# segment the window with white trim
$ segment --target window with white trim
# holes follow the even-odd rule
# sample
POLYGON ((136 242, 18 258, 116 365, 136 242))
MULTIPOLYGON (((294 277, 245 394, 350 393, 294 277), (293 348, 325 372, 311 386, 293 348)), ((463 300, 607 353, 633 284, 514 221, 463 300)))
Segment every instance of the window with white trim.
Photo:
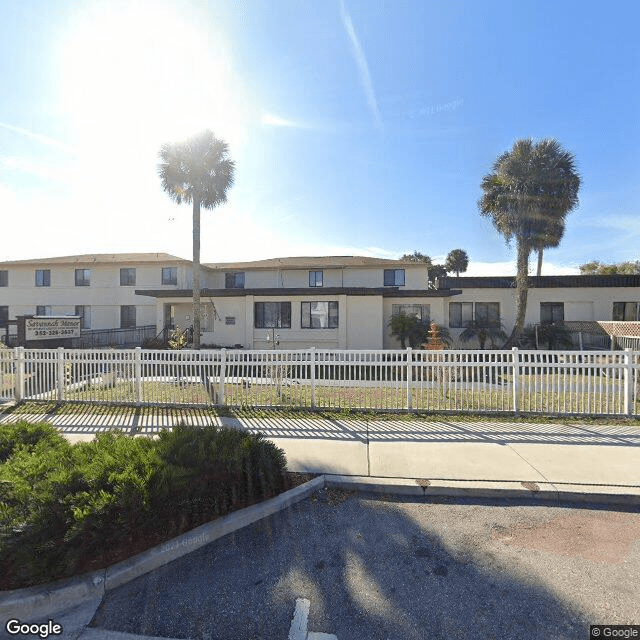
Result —
POLYGON ((75 286, 90 286, 91 276, 91 269, 75 269, 75 286))
POLYGON ((564 302, 540 302, 540 323, 547 323, 564 322, 564 302))
POLYGON ((405 286, 405 269, 384 269, 384 286, 405 286))
POLYGON ((122 305, 120 308, 120 317, 121 315, 120 327, 124 329, 127 328, 136 328, 136 307, 133 305, 122 305))
POLYGON ((35 287, 50 287, 50 269, 36 269, 35 274, 35 287))
POLYGON ((392 307, 392 315, 397 315, 401 314, 415 317, 422 322, 428 324, 430 321, 430 305, 395 304, 392 307))
POLYGON ((8 270, 0 270, 0 287, 7 287, 8 285, 8 274, 9 274, 8 270))
POLYGON ((136 268, 120 268, 120 286, 134 286, 136 283, 136 268))
POLYGON ((301 328, 306 329, 329 329, 338 328, 339 320, 339 306, 337 301, 301 302, 301 328))
POLYGON ((254 324, 255 328, 291 328, 291 302, 254 302, 254 324))
POLYGON ((177 285, 177 267, 162 267, 161 278, 162 285, 177 285))
POLYGON ((638 321, 640 318, 640 302, 614 302, 613 307, 612 320, 617 321, 638 321))
POLYGON ((315 271, 309 271, 309 287, 323 287, 323 270, 317 270, 315 271))
POLYGON ((52 314, 52 310, 51 306, 47 305, 37 305, 36 308, 36 316, 51 316, 52 314))
POLYGON ((245 272, 226 272, 225 275, 225 289, 243 289, 245 286, 245 272))

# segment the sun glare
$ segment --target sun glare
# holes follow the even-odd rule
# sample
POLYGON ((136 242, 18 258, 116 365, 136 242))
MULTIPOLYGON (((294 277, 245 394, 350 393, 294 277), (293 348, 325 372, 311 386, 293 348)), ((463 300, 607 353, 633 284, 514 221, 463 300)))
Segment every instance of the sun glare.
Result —
POLYGON ((64 110, 73 120, 79 146, 87 150, 114 146, 125 152, 133 146, 157 148, 161 142, 181 139, 207 126, 233 145, 242 137, 242 114, 227 52, 221 38, 206 31, 206 21, 198 17, 193 8, 185 12, 184 6, 155 2, 113 2, 92 4, 79 14, 64 44, 61 85, 61 100, 64 110))

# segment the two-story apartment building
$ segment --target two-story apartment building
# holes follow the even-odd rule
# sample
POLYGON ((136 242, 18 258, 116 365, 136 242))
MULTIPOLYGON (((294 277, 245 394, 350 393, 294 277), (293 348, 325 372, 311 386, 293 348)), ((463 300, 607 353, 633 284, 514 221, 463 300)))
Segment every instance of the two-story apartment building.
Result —
MULTIPOLYGON (((285 348, 372 349, 399 348, 399 341, 391 335, 389 325, 392 315, 402 311, 448 328, 456 341, 469 319, 483 319, 501 323, 509 333, 516 318, 516 293, 514 277, 447 277, 438 279, 435 289, 428 286, 428 270, 425 264, 357 256, 323 256, 278 258, 247 262, 202 264, 202 344, 253 349, 285 348)), ((80 315, 84 331, 154 325, 158 333, 168 326, 187 328, 192 325, 192 266, 190 261, 162 253, 85 255, 0 262, 0 330, 19 315, 80 315)), ((553 276, 531 277, 525 324, 536 324, 547 321, 640 321, 640 276, 553 276)))
MULTIPOLYGON (((389 322, 392 314, 401 310, 418 315, 425 321, 432 319, 442 323, 444 316, 444 300, 455 292, 429 289, 427 265, 395 260, 349 256, 279 258, 249 262, 210 264, 203 265, 202 316, 202 345, 239 345, 253 349, 285 348, 376 349, 397 347, 397 341, 390 335, 389 322)), ((192 325, 191 291, 187 289, 175 291, 137 289, 138 294, 155 298, 158 328, 169 323, 182 328, 192 325)))
POLYGON ((22 315, 50 316, 55 315, 76 315, 81 317, 81 326, 84 330, 122 328, 156 324, 155 301, 135 293, 138 287, 153 287, 162 290, 191 287, 191 262, 164 253, 133 253, 128 254, 106 254, 82 255, 0 262, 0 330, 5 327, 8 321, 22 315))

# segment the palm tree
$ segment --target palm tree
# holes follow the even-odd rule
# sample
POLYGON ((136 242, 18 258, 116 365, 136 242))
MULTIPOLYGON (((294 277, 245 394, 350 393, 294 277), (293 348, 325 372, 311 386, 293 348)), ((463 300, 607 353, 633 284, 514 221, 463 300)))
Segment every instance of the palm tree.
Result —
POLYGON ((533 244, 533 249, 538 252, 538 257, 536 275, 541 276, 544 249, 553 248, 558 247, 565 231, 565 220, 550 220, 547 224, 543 224, 541 229, 537 232, 533 244))
POLYGON ((394 315, 390 318, 389 326, 391 330, 391 334, 399 339, 401 344, 402 349, 406 349, 406 341, 409 340, 422 330, 422 323, 419 318, 413 315, 408 315, 402 312, 394 315))
POLYGON ((498 342, 503 342, 508 338, 503 329, 503 325, 499 322, 493 322, 474 319, 466 323, 464 331, 460 335, 460 339, 465 343, 474 339, 478 340, 480 349, 484 349, 487 340, 489 340, 492 348, 495 348, 498 342))
POLYGON ((227 201, 227 191, 233 185, 235 164, 230 158, 227 143, 217 138, 211 130, 206 130, 181 142, 163 144, 159 152, 160 162, 158 169, 163 189, 178 205, 183 202, 192 204, 193 214, 193 349, 200 349, 200 208, 211 209, 227 201))
POLYGON ((491 218, 494 225, 508 243, 514 238, 517 246, 517 307, 515 324, 505 347, 511 347, 515 345, 523 328, 526 310, 528 289, 528 270, 530 254, 540 240, 541 230, 558 221, 564 221, 565 216, 577 206, 580 178, 576 171, 574 157, 554 139, 544 139, 535 144, 531 139, 523 139, 515 142, 512 149, 500 155, 492 167, 492 172, 483 177, 481 187, 484 193, 478 203, 481 215, 491 218))
POLYGON ((525 348, 530 347, 537 349, 546 344, 548 350, 556 349, 556 345, 562 348, 569 348, 573 347, 573 341, 570 332, 562 322, 545 322, 535 326, 530 325, 523 330, 520 339, 520 345, 525 348))
POLYGON ((456 277, 459 277, 460 272, 464 272, 467 270, 469 262, 468 254, 463 249, 454 249, 448 253, 444 266, 448 272, 456 271, 456 277))

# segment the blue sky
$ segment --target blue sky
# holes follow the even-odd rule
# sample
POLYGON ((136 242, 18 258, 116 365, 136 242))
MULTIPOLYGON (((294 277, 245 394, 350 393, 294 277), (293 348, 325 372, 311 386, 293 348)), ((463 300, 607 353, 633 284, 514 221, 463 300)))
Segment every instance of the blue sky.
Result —
POLYGON ((440 261, 453 248, 464 248, 470 256, 470 274, 514 273, 515 252, 478 213, 479 184, 497 156, 522 137, 554 137, 575 156, 583 181, 579 208, 570 214, 562 246, 546 253, 544 273, 572 273, 583 262, 640 260, 640 46, 637 36, 640 8, 636 2, 577 2, 300 0, 180 2, 176 1, 28 1, 0 4, 3 35, 0 46, 0 201, 4 260, 93 252, 160 251, 191 257, 191 209, 174 205, 161 190, 155 167, 160 144, 180 140, 207 127, 227 141, 238 168, 228 204, 202 215, 202 260, 211 262, 256 259, 289 255, 370 255, 394 258, 417 249, 440 261))

